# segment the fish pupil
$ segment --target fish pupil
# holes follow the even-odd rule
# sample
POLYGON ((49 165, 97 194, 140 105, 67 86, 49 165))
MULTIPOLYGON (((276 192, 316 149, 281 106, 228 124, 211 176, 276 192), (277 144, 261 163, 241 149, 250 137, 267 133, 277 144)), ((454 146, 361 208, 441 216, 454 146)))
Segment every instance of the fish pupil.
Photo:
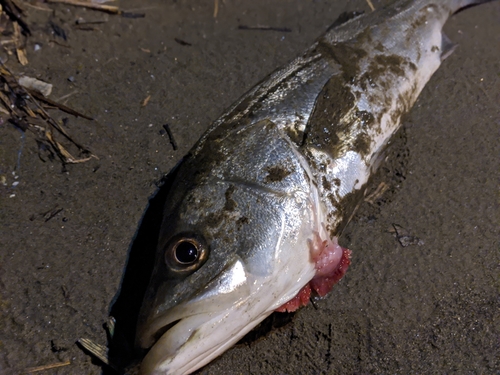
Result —
POLYGON ((175 256, 178 262, 184 264, 188 264, 192 263, 197 260, 198 256, 198 248, 191 242, 187 241, 183 241, 178 244, 175 250, 175 256))

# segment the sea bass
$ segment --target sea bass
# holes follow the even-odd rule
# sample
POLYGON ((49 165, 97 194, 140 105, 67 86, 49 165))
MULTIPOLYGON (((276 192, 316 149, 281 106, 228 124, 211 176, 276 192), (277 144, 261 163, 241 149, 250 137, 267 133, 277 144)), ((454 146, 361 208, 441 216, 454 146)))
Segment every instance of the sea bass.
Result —
POLYGON ((401 116, 409 111, 426 83, 454 48, 441 30, 448 17, 462 8, 485 1, 463 0, 403 0, 369 14, 345 14, 303 54, 259 83, 214 122, 178 167, 166 202, 154 269, 141 311, 137 332, 137 342, 140 347, 150 349, 141 366, 142 374, 188 374, 203 366, 224 352, 274 311, 292 311, 308 303, 312 293, 323 297, 345 273, 350 262, 350 251, 338 245, 338 237, 362 199, 369 179, 384 158, 385 146, 399 127, 401 116))

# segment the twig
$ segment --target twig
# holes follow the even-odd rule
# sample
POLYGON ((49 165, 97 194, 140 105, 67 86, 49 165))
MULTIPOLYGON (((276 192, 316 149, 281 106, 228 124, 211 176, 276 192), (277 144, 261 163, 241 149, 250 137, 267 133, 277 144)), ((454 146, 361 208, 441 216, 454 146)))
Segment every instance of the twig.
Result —
POLYGON ((23 373, 30 373, 43 371, 56 368, 67 366, 71 364, 70 360, 63 362, 59 362, 51 364, 34 367, 26 368, 23 373))
POLYGON ((58 108, 63 111, 69 114, 73 115, 77 117, 81 117, 88 120, 93 121, 94 119, 81 113, 66 106, 62 104, 56 102, 48 98, 47 98, 35 91, 30 89, 26 89, 26 90, 29 94, 30 95, 35 98, 42 102, 46 102, 45 103, 58 108))
POLYGON ((372 3, 371 0, 366 0, 368 4, 368 5, 372 11, 375 11, 375 8, 372 3))
POLYGON ((38 6, 36 6, 27 2, 26 2, 23 4, 31 8, 38 10, 44 11, 53 12, 53 10, 49 8, 38 6))
POLYGON ((28 60, 27 58, 26 51, 21 40, 21 31, 20 33, 21 27, 19 23, 13 23, 14 31, 14 38, 16 50, 16 52, 19 62, 24 66, 28 64, 28 60))
POLYGON ((183 46, 192 46, 192 44, 183 40, 178 38, 174 38, 175 41, 179 44, 183 46))
POLYGON ((168 124, 164 124, 163 127, 167 133, 169 139, 174 151, 176 151, 178 148, 177 144, 174 138, 170 128, 168 124))
POLYGON ((60 97, 61 98, 56 99, 56 102, 62 102, 72 96, 78 93, 80 91, 76 90, 74 91, 69 93, 60 97))
POLYGON ((238 29, 243 30, 250 30, 269 31, 288 32, 289 32, 293 31, 289 28, 285 27, 279 27, 263 26, 259 25, 255 26, 240 25, 239 24, 238 29))
POLYGON ((23 21, 21 17, 21 13, 18 11, 16 6, 12 1, 8 0, 4 0, 0 3, 2 3, 2 7, 5 12, 11 20, 15 21, 14 25, 16 23, 21 27, 23 34, 27 35, 31 35, 31 34, 30 30, 27 24, 23 21))
MULTIPOLYGON (((9 120, 21 129, 25 130, 29 128, 43 137, 52 147, 63 163, 81 163, 97 157, 69 136, 65 129, 60 126, 58 122, 53 119, 35 98, 35 97, 42 101, 52 103, 62 110, 69 110, 69 113, 76 115, 82 115, 77 112, 67 107, 51 101, 34 91, 28 90, 19 84, 17 79, 0 60, 0 74, 3 80, 10 91, 17 96, 21 95, 25 100, 29 100, 36 108, 38 114, 51 128, 55 129, 74 145, 83 153, 90 156, 84 158, 78 159, 74 157, 66 150, 64 146, 55 140, 50 129, 35 126, 31 127, 29 125, 31 117, 38 117, 35 113, 28 105, 24 104, 20 107, 30 117, 27 119, 17 110, 18 106, 10 104, 8 107, 12 114, 9 120)), ((8 100, 2 93, 0 100, 8 102, 8 100)))
POLYGON ((114 14, 120 14, 121 10, 116 6, 105 5, 92 3, 83 1, 75 0, 47 0, 48 3, 59 3, 77 6, 84 7, 91 9, 98 10, 114 14))
POLYGON ((219 0, 214 0, 214 10, 213 17, 216 18, 218 14, 219 6, 219 0))
POLYGON ((381 182, 375 191, 365 197, 364 201, 371 203, 369 204, 374 204, 375 201, 379 198, 387 191, 389 187, 385 182, 381 182))
POLYGON ((143 18, 145 17, 145 13, 138 13, 126 12, 122 11, 120 13, 123 18, 128 18, 132 19, 143 18))
POLYGON ((58 208, 57 204, 54 208, 42 214, 42 218, 43 217, 45 222, 47 222, 53 218, 58 214, 63 211, 63 208, 58 208))
POLYGON ((141 103, 141 107, 145 107, 149 102, 151 98, 151 95, 148 95, 141 103))
POLYGON ((68 48, 71 49, 71 46, 61 43, 54 39, 49 40, 49 43, 53 43, 62 47, 68 48))

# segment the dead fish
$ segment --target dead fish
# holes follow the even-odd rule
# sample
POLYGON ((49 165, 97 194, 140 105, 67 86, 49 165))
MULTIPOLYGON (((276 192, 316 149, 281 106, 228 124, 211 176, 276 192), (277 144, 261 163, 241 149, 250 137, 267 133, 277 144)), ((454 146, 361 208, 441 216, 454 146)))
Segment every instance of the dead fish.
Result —
POLYGON ((441 30, 448 17, 462 8, 486 1, 462 0, 402 0, 369 14, 348 14, 343 16, 303 54, 259 83, 216 120, 178 167, 166 204, 153 273, 140 315, 137 332, 137 345, 150 350, 140 366, 143 374, 189 374, 219 356, 274 311, 292 311, 308 303, 311 293, 324 296, 345 273, 350 262, 350 251, 338 245, 338 237, 349 221, 364 194, 368 180, 384 158, 384 148, 400 125, 401 116, 409 111, 425 85, 454 47, 441 30))

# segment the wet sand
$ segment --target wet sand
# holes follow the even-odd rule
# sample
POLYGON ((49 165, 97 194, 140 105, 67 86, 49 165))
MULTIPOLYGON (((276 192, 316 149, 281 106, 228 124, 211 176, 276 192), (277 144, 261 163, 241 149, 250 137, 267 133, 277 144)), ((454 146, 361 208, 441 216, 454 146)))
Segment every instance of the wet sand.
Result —
MULTIPOLYGON (((71 365, 44 372, 54 374, 98 374, 103 370, 74 344, 81 336, 105 344, 103 325, 117 297, 114 309, 125 334, 130 331, 126 296, 118 294, 122 278, 133 284, 134 273, 125 269, 129 252, 141 263, 141 245, 154 242, 160 193, 148 209, 148 201, 158 190, 157 185, 220 113, 255 83, 308 47, 344 10, 369 10, 366 1, 285 1, 221 2, 217 18, 213 19, 213 2, 122 0, 122 9, 146 14, 144 18, 126 18, 65 6, 54 6, 55 13, 28 10, 34 27, 28 46, 29 66, 10 69, 54 83, 53 100, 73 92, 66 104, 97 119, 93 122, 70 117, 68 132, 95 153, 100 159, 62 169, 59 161, 41 161, 34 138, 6 124, 0 125, 0 172, 8 186, 0 186, 0 374, 20 374, 25 368, 70 360, 71 365), (290 28, 291 32, 239 30, 238 25, 264 25, 290 28), (92 25, 96 30, 78 30, 73 26, 77 18, 108 21, 92 25), (50 34, 49 20, 64 28, 68 35, 67 43, 50 34), (179 147, 174 151, 161 126, 168 122, 179 147), (140 103, 151 94, 149 103, 143 108, 140 103), (34 43, 39 43, 43 49, 34 53, 34 43), (58 208, 63 210, 47 220, 58 208)), ((418 373, 491 374, 500 372, 500 315, 498 171, 500 108, 500 2, 495 2, 463 11, 449 20, 444 32, 460 46, 429 82, 410 114, 403 120, 404 128, 395 146, 395 162, 382 169, 379 178, 391 187, 375 204, 365 202, 342 235, 341 244, 353 250, 353 262, 346 276, 325 298, 298 311, 288 324, 233 348, 199 372, 205 374, 401 374, 418 373), (395 224, 401 233, 421 240, 404 248, 392 232, 395 224)))

